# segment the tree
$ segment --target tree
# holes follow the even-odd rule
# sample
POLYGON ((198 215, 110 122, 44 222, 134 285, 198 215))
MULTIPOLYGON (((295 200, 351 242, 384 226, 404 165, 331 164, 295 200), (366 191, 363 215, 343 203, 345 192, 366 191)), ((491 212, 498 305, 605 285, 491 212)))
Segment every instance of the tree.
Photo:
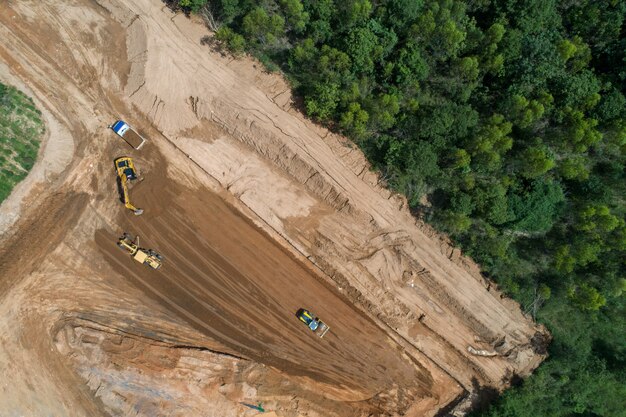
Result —
POLYGON ((395 80, 400 87, 407 88, 411 88, 417 86, 419 81, 424 80, 429 75, 429 66, 422 56, 420 49, 415 43, 409 42, 398 50, 395 55, 394 62, 394 66, 395 80))
POLYGON ((441 50, 440 51, 439 56, 455 56, 459 51, 466 36, 465 32, 461 30, 453 20, 445 20, 442 25, 437 27, 434 36, 433 44, 440 45, 441 50))
POLYGON ((467 148, 476 161, 481 162, 485 168, 492 170, 498 168, 503 154, 512 148, 513 140, 509 135, 512 131, 512 124, 506 121, 502 115, 498 114, 494 114, 488 119, 484 123, 478 130, 477 134, 468 141, 467 148))
POLYGON ((344 0, 346 1, 337 2, 338 12, 342 22, 341 27, 347 29, 364 23, 369 17, 372 12, 373 7, 369 0, 344 0))
POLYGON ((309 14, 305 11, 301 0, 280 0, 280 3, 284 11, 287 23, 289 28, 297 33, 300 33, 304 31, 309 20, 309 14))
POLYGON ((215 0, 214 4, 216 4, 217 14, 222 23, 227 25, 231 24, 236 17, 243 15, 249 10, 239 5, 239 0, 215 0))
POLYGON ((619 218, 611 213, 610 209, 605 205, 592 204, 582 208, 578 213, 578 218, 575 227, 581 231, 593 233, 599 237, 603 237, 605 233, 613 231, 620 223, 619 218))
POLYGON ((599 255, 603 250, 604 248, 601 242, 596 238, 585 236, 577 236, 572 247, 572 254, 576 261, 576 265, 583 267, 598 260, 599 255))
POLYGON ((500 22, 496 22, 491 25, 485 33, 481 56, 481 65, 486 71, 496 75, 502 75, 504 64, 504 56, 502 53, 498 53, 498 47, 506 32, 504 25, 500 22))
POLYGON ((206 5, 208 0, 179 0, 178 3, 179 7, 185 9, 194 13, 197 13, 200 9, 206 5))
POLYGON ((355 27, 349 33, 347 39, 347 44, 345 49, 350 57, 353 65, 354 72, 359 73, 371 73, 374 69, 374 63, 377 58, 377 37, 368 27, 355 27))
POLYGON ((565 194, 562 187, 558 182, 540 179, 532 182, 531 186, 515 192, 511 192, 509 198, 509 205, 513 214, 513 219, 509 225, 514 230, 526 233, 545 233, 551 230, 559 215, 562 205, 565 200, 565 194))
POLYGON ((471 219, 467 216, 461 213, 456 213, 448 210, 443 212, 439 216, 439 220, 445 229, 452 233, 457 234, 462 233, 468 230, 472 223, 471 219))
POLYGON ((371 123, 374 129, 383 131, 392 128, 396 122, 396 116, 400 111, 400 102, 398 96, 394 94, 381 94, 371 101, 367 108, 367 109, 371 116, 371 123))
POLYGON ((316 68, 317 76, 320 79, 324 79, 327 81, 351 79, 350 66, 351 68, 351 62, 349 56, 345 53, 339 50, 326 45, 324 45, 321 49, 316 68))
POLYGON ((602 96, 600 103, 595 112, 600 120, 608 122, 613 122, 625 117, 626 117, 626 97, 619 91, 613 87, 610 91, 602 96))
POLYGON ((449 159, 450 168, 455 169, 463 169, 469 167, 471 161, 471 157, 468 152, 464 149, 455 149, 449 159))
POLYGON ((455 66, 455 69, 459 77, 463 78, 465 80, 470 81, 474 81, 478 78, 479 72, 479 63, 477 57, 465 57, 458 60, 455 66))
POLYGON ((370 20, 365 27, 355 27, 350 30, 346 38, 345 50, 350 57, 353 64, 353 72, 358 73, 372 73, 374 70, 374 65, 386 57, 391 52, 397 41, 396 35, 391 31, 384 29, 380 24, 373 20, 370 20))
POLYGON ((590 99, 596 98, 601 86, 600 82, 593 72, 588 69, 584 69, 575 73, 563 71, 556 71, 552 74, 550 82, 555 96, 560 102, 566 113, 572 110, 586 111, 589 107, 590 99))
POLYGON ((570 245, 561 245, 556 251, 553 256, 555 268, 558 271, 562 273, 570 273, 573 271, 576 264, 576 260, 572 254, 570 245))
POLYGON ((562 177, 569 180, 573 180, 584 181, 589 178, 589 170, 586 165, 586 158, 581 155, 573 155, 575 156, 568 157, 559 162, 559 172, 562 177))
POLYGON ((478 214, 492 225, 500 225, 512 220, 512 213, 508 205, 507 192, 508 190, 506 186, 500 183, 488 182, 480 185, 473 189, 471 195, 478 214))
POLYGON ((385 13, 386 11, 385 21, 396 31, 406 31, 410 26, 410 25, 419 15, 423 6, 423 0, 391 0, 385 3, 385 13))
POLYGON ((537 100, 530 100, 520 95, 514 95, 511 99, 511 101, 509 113, 513 116, 513 120, 516 125, 524 129, 530 127, 540 119, 544 113, 545 109, 543 104, 537 100))
POLYGON ((340 121, 340 126, 345 130, 352 134, 357 138, 363 136, 365 133, 369 116, 367 112, 361 108, 360 103, 351 103, 348 107, 347 111, 342 114, 340 121))
POLYGON ((582 111, 568 109, 566 112, 566 118, 567 128, 564 139, 564 146, 573 150, 578 153, 585 152, 589 147, 598 143, 602 138, 602 134, 596 128, 598 124, 597 120, 590 118, 586 118, 582 111))
POLYGON ((570 290, 569 295, 573 302, 583 309, 593 311, 598 309, 606 304, 606 298, 599 293, 596 289, 586 284, 581 284, 583 285, 572 287, 570 290))
POLYGON ((252 10, 243 18, 242 27, 244 34, 255 43, 270 47, 275 46, 284 31, 285 20, 280 14, 269 14, 263 7, 257 7, 252 10))
POLYGON ((246 45, 245 38, 241 35, 235 32, 227 26, 222 26, 216 31, 215 38, 219 41, 225 44, 231 52, 235 55, 239 55, 243 53, 246 45))
POLYGON ((315 117, 322 121, 329 120, 334 114, 340 99, 339 85, 333 83, 318 83, 313 86, 313 90, 305 102, 307 112, 310 116, 315 117))
POLYGON ((564 15, 567 25, 572 28, 571 32, 580 34, 585 41, 590 44, 596 55, 605 54, 610 51, 609 46, 619 40, 620 36, 620 32, 626 15, 626 3, 615 1, 602 2, 583 1, 571 3, 564 8, 564 15))
POLYGON ((522 151, 519 157, 521 175, 526 178, 531 179, 541 176, 550 170, 555 167, 555 161, 550 155, 548 148, 544 146, 532 146, 522 151))

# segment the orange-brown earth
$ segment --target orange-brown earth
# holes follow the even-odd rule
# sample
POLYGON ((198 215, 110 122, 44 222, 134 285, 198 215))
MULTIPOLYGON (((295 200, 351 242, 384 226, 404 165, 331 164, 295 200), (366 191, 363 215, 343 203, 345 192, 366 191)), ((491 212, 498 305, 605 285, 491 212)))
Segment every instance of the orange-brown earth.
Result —
POLYGON ((306 120, 292 107, 289 89, 279 76, 263 73, 251 59, 233 59, 213 51, 201 40, 209 34, 202 24, 172 13, 157 0, 25 0, 0 3, 0 79, 25 89, 42 109, 48 130, 36 168, 1 207, 0 272, 0 367, 6 380, 0 392, 0 415, 132 415, 221 416, 254 415, 257 402, 281 416, 433 415, 453 409, 462 398, 469 403, 483 390, 503 389, 514 374, 526 375, 540 363, 545 331, 523 316, 515 303, 506 299, 478 273, 478 268, 408 212, 403 200, 383 189, 356 147, 306 120), (133 156, 144 179, 130 190, 134 203, 146 211, 138 218, 120 204, 112 160, 121 155, 133 156), (158 250, 166 259, 157 272, 137 263, 114 244, 123 231, 141 235, 141 245, 158 250), (121 116, 150 140, 141 151, 134 151, 105 127, 121 116), (310 308, 332 327, 321 340, 293 316, 299 307, 310 308))

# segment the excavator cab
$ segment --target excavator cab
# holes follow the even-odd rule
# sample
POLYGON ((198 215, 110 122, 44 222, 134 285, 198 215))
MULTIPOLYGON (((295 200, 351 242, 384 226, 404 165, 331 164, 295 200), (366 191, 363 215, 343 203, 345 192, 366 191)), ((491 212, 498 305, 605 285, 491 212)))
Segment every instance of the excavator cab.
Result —
POLYGON ((139 179, 132 158, 128 157, 119 157, 114 162, 118 178, 118 183, 123 202, 126 208, 132 210, 135 215, 140 215, 143 213, 143 209, 135 207, 130 201, 128 181, 133 181, 139 179))
POLYGON ((115 165, 119 176, 121 177, 122 175, 126 176, 127 180, 137 180, 137 173, 135 169, 134 164, 131 158, 127 157, 122 157, 115 160, 115 165))

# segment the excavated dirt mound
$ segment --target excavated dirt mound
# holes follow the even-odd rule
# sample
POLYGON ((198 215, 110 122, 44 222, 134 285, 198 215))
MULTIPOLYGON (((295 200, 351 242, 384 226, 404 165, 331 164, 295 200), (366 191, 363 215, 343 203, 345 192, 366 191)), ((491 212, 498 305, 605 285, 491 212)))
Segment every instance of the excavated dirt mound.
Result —
POLYGON ((0 79, 28 87, 43 111, 50 131, 34 174, 1 206, 0 271, 0 368, 13 385, 0 390, 1 415, 144 415, 217 416, 256 415, 258 403, 280 416, 434 415, 483 389, 503 389, 513 375, 527 375, 545 357, 532 346, 546 332, 521 314, 519 307, 481 277, 477 266, 409 214, 404 200, 382 188, 360 152, 346 140, 314 125, 292 108, 289 88, 279 76, 263 73, 253 60, 228 58, 210 50, 202 40, 208 33, 202 24, 172 13, 157 0, 27 0, 0 4, 0 79), (120 204, 112 160, 121 155, 132 156, 144 179, 131 187, 132 202, 146 211, 138 218, 120 204), (141 246, 156 249, 165 257, 163 267, 155 272, 137 263, 114 244, 123 231, 139 235, 141 246), (134 151, 105 127, 121 117, 149 139, 142 151, 134 151), (320 340, 293 315, 299 307, 309 308, 330 325, 331 331, 320 340))

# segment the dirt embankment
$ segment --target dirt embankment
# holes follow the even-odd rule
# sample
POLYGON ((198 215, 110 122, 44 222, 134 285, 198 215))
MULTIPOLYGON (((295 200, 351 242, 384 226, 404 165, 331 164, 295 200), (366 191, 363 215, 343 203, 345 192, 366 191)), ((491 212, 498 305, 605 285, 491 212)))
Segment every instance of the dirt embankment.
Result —
POLYGON ((433 415, 464 393, 482 386, 503 387, 512 374, 527 374, 544 358, 533 351, 533 337, 543 332, 477 274, 478 269, 425 226, 415 222, 402 200, 381 187, 360 152, 346 141, 310 123, 292 108, 288 88, 278 76, 263 74, 252 60, 234 60, 211 51, 199 41, 208 34, 203 26, 171 13, 157 0, 45 0, 0 4, 0 59, 13 78, 27 85, 44 108, 52 143, 74 142, 62 156, 69 167, 23 187, 23 203, 11 206, 13 226, 0 241, 0 309, 5 312, 1 321, 0 369, 16 383, 13 392, 0 391, 0 401, 10 413, 70 415, 255 415, 250 405, 262 401, 265 408, 286 416, 433 415), (111 160, 120 155, 133 156, 145 179, 130 190, 135 203, 146 211, 135 218, 118 200, 111 160), (165 257, 164 267, 155 273, 136 263, 114 245, 123 230, 141 235, 142 245, 158 249, 165 257), (150 139, 147 146, 137 153, 105 128, 120 115, 150 139), (300 307, 308 307, 330 324, 331 332, 321 341, 296 320, 294 313, 300 307))
POLYGON ((131 73, 139 75, 130 78, 126 90, 132 100, 167 137, 237 197, 301 253, 311 260, 333 279, 347 297, 380 319, 443 366, 468 389, 474 376, 482 383, 497 386, 513 372, 526 375, 542 358, 533 352, 532 338, 543 331, 522 315, 518 306, 507 300, 481 277, 477 267, 410 215, 404 200, 382 188, 360 152, 348 142, 313 125, 291 108, 287 86, 278 76, 260 74, 251 62, 212 55, 199 41, 206 33, 201 25, 192 25, 182 14, 173 18, 174 25, 165 22, 163 13, 157 13, 153 1, 135 2, 123 16, 140 16, 130 21, 128 47, 143 57, 132 64, 131 73), (488 359, 471 354, 470 349, 491 349, 499 354, 488 359), (164 75, 184 82, 172 84, 157 81, 164 75), (170 57, 178 50, 173 66, 170 57))

